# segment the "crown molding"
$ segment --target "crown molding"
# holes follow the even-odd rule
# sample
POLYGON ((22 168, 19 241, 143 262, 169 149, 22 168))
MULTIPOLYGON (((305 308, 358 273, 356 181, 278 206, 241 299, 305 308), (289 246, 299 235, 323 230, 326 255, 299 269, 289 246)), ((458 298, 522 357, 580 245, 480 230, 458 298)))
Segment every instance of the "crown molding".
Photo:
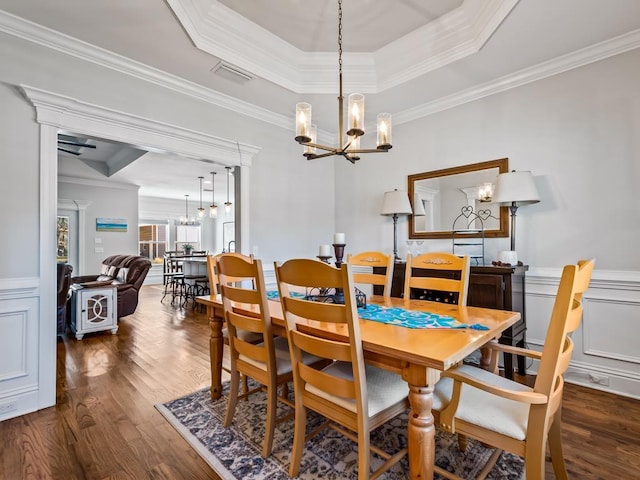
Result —
POLYGON ((157 152, 170 151, 190 158, 210 160, 227 165, 241 165, 250 166, 253 158, 262 148, 183 128, 98 106, 69 97, 56 94, 21 84, 20 89, 35 108, 38 123, 53 126, 63 130, 108 138, 140 146, 147 150, 157 152), (241 152, 242 164, 238 157, 238 148, 241 152))
MULTIPOLYGON (((181 79, 172 75, 83 42, 12 15, 0 10, 0 31, 8 34, 82 59, 193 97, 200 100, 290 131, 294 131, 294 119, 262 108, 181 79)), ((396 113, 392 112, 395 126, 406 123, 514 88, 629 51, 640 47, 640 29, 619 36, 485 83, 396 113)), ((325 131, 318 131, 319 138, 328 141, 335 141, 335 135, 325 131)), ((304 73, 311 75, 311 69, 304 73)))
POLYGON ((288 117, 199 85, 163 71, 82 41, 0 10, 0 32, 49 48, 74 57, 180 93, 254 119, 287 129, 294 130, 294 120, 288 117))
MULTIPOLYGON (((140 187, 138 185, 115 182, 111 182, 98 179, 64 176, 58 176, 58 182, 79 185, 96 187, 120 189, 121 190, 138 191, 140 187)), ((59 208, 63 208, 66 203, 62 207, 58 204, 59 208)))
MULTIPOLYGON (((329 94, 336 92, 336 52, 304 52, 215 0, 167 0, 168 4, 197 48, 299 94, 329 94)), ((401 84, 478 51, 519 0, 485 0, 481 3, 465 0, 460 7, 373 52, 343 54, 345 90, 366 93, 377 93, 401 84)))
POLYGON ((640 29, 639 29, 602 42, 513 73, 473 87, 403 111, 396 113, 393 118, 396 125, 409 122, 480 99, 530 83, 599 61, 640 47, 640 29))

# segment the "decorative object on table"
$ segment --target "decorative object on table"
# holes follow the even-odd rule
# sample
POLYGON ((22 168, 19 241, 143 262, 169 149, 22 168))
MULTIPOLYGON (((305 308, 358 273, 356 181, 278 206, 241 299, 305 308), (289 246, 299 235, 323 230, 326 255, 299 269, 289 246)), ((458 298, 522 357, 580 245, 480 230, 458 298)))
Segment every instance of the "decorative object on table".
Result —
POLYGON ((492 213, 490 209, 481 209, 475 212, 472 206, 467 205, 461 208, 461 212, 454 221, 452 227, 452 253, 459 255, 467 255, 478 265, 485 265, 484 254, 484 246, 485 242, 484 229, 484 222, 490 218, 497 219, 492 213))
POLYGON ((319 248, 319 253, 317 257, 318 258, 325 263, 329 263, 329 261, 332 257, 331 250, 331 246, 327 244, 322 244, 319 248))
MULTIPOLYGON (((267 398, 266 393, 261 391, 251 395, 244 401, 238 402, 234 422, 227 428, 222 426, 228 394, 229 382, 223 384, 222 397, 213 401, 208 387, 174 400, 156 406, 159 412, 211 467, 224 480, 289 480, 288 469, 293 440, 294 422, 281 423, 275 431, 272 455, 265 459, 259 455, 262 447, 257 429, 262 427, 267 398)), ((357 444, 329 429, 325 429, 309 439, 303 453, 299 480, 316 480, 320 478, 357 479, 357 461, 339 461, 349 451, 352 458, 357 458, 357 444)), ((470 438, 466 452, 459 451, 457 437, 438 429, 436 433, 435 464, 464 478, 476 478, 495 449, 484 446, 470 438)), ((371 433, 371 443, 385 449, 393 449, 395 445, 407 445, 407 414, 398 417, 399 421, 387 423, 371 433)), ((503 453, 487 479, 524 480, 524 460, 509 453, 503 453)), ((409 467, 406 457, 381 477, 388 480, 406 480, 409 467)), ((312 428, 321 424, 324 418, 309 411, 307 424, 312 428)), ((281 416, 294 410, 279 403, 277 415, 281 416)), ((372 469, 380 466, 383 460, 376 456, 372 456, 372 469)), ((253 388, 258 385, 249 381, 249 387, 253 388)))
POLYGON ((393 220, 394 234, 394 246, 393 250, 394 260, 397 262, 402 261, 398 255, 397 238, 397 224, 398 216, 412 215, 412 211, 407 192, 396 189, 392 191, 385 192, 384 197, 381 215, 392 216, 393 220))
POLYGON ((392 148, 391 141, 392 127, 390 113, 380 113, 377 117, 377 147, 373 149, 360 149, 360 137, 364 135, 364 95, 357 93, 352 93, 348 98, 347 138, 345 142, 343 130, 344 126, 344 105, 342 71, 342 0, 338 0, 338 65, 339 69, 338 124, 338 147, 325 146, 317 143, 317 127, 311 123, 312 115, 312 107, 309 103, 303 102, 296 104, 296 135, 295 140, 304 147, 303 155, 309 160, 335 155, 340 155, 352 163, 360 159, 360 153, 384 153, 392 148), (316 154, 316 149, 322 150, 327 153, 316 154))
MULTIPOLYGON (((334 233, 333 243, 334 251, 336 260, 335 263, 336 268, 340 268, 342 264, 343 257, 346 244, 346 238, 344 233, 334 233)), ((336 288, 334 295, 335 299, 335 303, 344 304, 344 291, 340 288, 336 288)))
POLYGON ((194 248, 192 244, 186 243, 182 246, 185 257, 186 256, 191 256, 194 248))
POLYGON ((497 179, 493 198, 493 202, 509 208, 511 217, 510 242, 510 253, 508 258, 511 264, 517 264, 517 255, 515 246, 516 220, 516 212, 520 206, 536 203, 540 201, 539 195, 532 175, 530 171, 511 171, 511 172, 500 174, 497 179))
POLYGON ((119 218, 96 218, 96 231, 109 232, 127 232, 127 220, 119 218))
POLYGON ((225 214, 229 214, 231 211, 232 204, 230 201, 230 183, 231 169, 233 168, 228 166, 224 168, 227 170, 226 178, 227 182, 227 199, 225 203, 224 202, 225 214))

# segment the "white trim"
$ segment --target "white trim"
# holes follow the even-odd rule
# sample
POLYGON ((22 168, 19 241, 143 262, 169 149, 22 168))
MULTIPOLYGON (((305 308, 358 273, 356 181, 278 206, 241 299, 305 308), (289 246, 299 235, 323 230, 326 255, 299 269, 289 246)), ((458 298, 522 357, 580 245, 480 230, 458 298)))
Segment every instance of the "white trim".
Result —
MULTIPOLYGON (((336 52, 309 52, 303 51, 215 0, 167 0, 168 4, 196 47, 203 51, 296 93, 319 94, 334 94, 336 87, 336 52)), ((345 90, 366 93, 377 93, 399 85, 479 51, 519 0, 485 0, 481 3, 465 0, 460 7, 384 46, 374 52, 344 53, 345 90), (430 48, 414 48, 417 44, 430 48)))
POLYGON ((199 132, 115 110, 84 102, 74 98, 57 94, 25 85, 19 85, 22 92, 36 109, 37 123, 55 126, 60 129, 136 145, 150 151, 161 152, 170 152, 191 158, 210 160, 230 166, 239 165, 238 148, 240 149, 243 163, 249 166, 253 158, 262 148, 199 132))
POLYGON ((25 277, 23 278, 14 278, 0 279, 0 300, 20 298, 36 297, 39 295, 40 281, 39 277, 25 277))
MULTIPOLYGON (((294 118, 277 113, 221 93, 81 41, 0 10, 0 32, 8 34, 81 59, 181 93, 200 100, 290 131, 294 131, 294 118)), ((499 78, 405 110, 393 113, 394 124, 399 125, 530 83, 576 68, 614 56, 640 47, 640 29, 639 29, 499 78)), ((318 131, 319 139, 334 138, 332 133, 318 131)), ((335 79, 330 93, 335 93, 335 79)))
POLYGON ((191 82, 179 77, 130 59, 48 28, 0 10, 0 32, 28 41, 133 77, 198 99, 261 121, 292 130, 294 129, 294 119, 271 111, 191 82))
MULTIPOLYGON (((41 409, 55 404, 56 368, 56 323, 50 319, 55 318, 56 304, 56 281, 55 260, 58 173, 57 156, 57 141, 58 129, 68 129, 80 134, 96 135, 102 138, 133 144, 151 146, 158 149, 200 158, 220 160, 218 156, 211 157, 211 152, 223 153, 227 148, 234 153, 225 163, 238 166, 237 145, 236 140, 227 140, 144 118, 86 103, 67 97, 21 85, 22 92, 35 108, 37 121, 40 125, 40 268, 39 339, 38 391, 36 409, 41 409)), ((251 158, 260 148, 240 143, 240 148, 245 150, 242 167, 248 177, 251 158)), ((240 205, 243 218, 249 219, 244 211, 248 206, 248 201, 240 205)))
POLYGON ((411 122, 418 119, 499 93, 605 59, 640 47, 640 29, 622 35, 539 64, 519 71, 423 104, 394 114, 393 119, 396 125, 411 122))
MULTIPOLYGON (((139 191, 140 186, 133 184, 129 184, 107 181, 96 179, 85 178, 65 176, 58 176, 58 183, 66 183, 87 186, 96 186, 104 188, 112 188, 126 190, 139 191)), ((80 210, 75 206, 70 209, 76 210, 80 210)))

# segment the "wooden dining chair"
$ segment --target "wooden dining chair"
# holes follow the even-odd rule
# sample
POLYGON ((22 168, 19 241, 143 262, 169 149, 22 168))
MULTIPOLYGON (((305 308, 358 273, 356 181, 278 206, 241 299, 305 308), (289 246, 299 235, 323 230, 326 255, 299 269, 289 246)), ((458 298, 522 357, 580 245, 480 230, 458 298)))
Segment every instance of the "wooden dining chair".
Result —
MULTIPOLYGON (((580 260, 577 265, 564 266, 543 348, 541 352, 495 343, 489 344, 494 353, 492 360, 492 372, 475 367, 465 365, 446 371, 435 387, 432 409, 436 425, 450 432, 465 435, 497 448, 479 478, 486 477, 504 449, 525 459, 526 479, 543 479, 545 475, 545 450, 548 443, 556 479, 568 479, 562 450, 561 437, 561 407, 564 381, 563 375, 568 367, 573 349, 573 343, 569 335, 579 327, 582 316, 582 296, 588 287, 594 266, 594 260, 580 260), (533 389, 497 375, 497 355, 500 351, 526 356, 539 360, 538 371, 533 389)), ((444 475, 450 478, 459 478, 451 475, 444 475)))
MULTIPOLYGON (((356 304, 351 264, 344 264, 338 269, 319 261, 308 259, 293 259, 275 267, 282 308, 285 317, 292 360, 295 401, 295 419, 293 449, 291 457, 289 474, 292 478, 298 475, 305 442, 307 408, 324 416, 328 420, 321 427, 328 426, 345 435, 358 444, 358 479, 362 480, 370 477, 370 432, 405 411, 408 406, 408 386, 399 375, 364 363, 363 350, 356 304), (290 296, 289 292, 301 287, 326 288, 342 288, 345 293, 345 304, 339 304, 316 302, 290 296), (347 336, 343 339, 315 334, 308 330, 300 328, 299 321, 320 321, 327 332, 338 330, 347 336), (314 368, 304 364, 302 360, 305 353, 327 359, 330 364, 323 368, 314 368)), ((406 448, 390 456, 379 448, 371 448, 386 461, 373 474, 371 478, 375 478, 399 461, 406 453, 406 448)), ((317 434, 318 428, 308 435, 317 434)))
MULTIPOLYGON (((252 263, 254 259, 253 255, 246 256, 240 253, 234 252, 222 253, 215 255, 207 255, 207 275, 209 283, 210 295, 216 295, 220 293, 219 288, 220 283, 216 269, 216 263, 219 258, 223 256, 231 256, 243 259, 252 263)), ((251 343, 260 343, 263 335, 244 330, 240 330, 236 333, 241 337, 243 341, 251 343)), ((241 374, 243 389, 240 398, 246 398, 253 392, 249 389, 247 376, 241 374)), ((229 336, 228 329, 225 322, 222 331, 223 341, 225 345, 229 346, 229 336)), ((240 277, 235 277, 227 274, 226 281, 231 284, 244 280, 240 277)), ((231 369, 223 363, 222 367, 227 373, 231 373, 231 369)), ((210 346, 211 351, 214 348, 210 346)), ((255 288, 254 284, 251 285, 255 288)))
POLYGON ((411 299, 411 288, 428 290, 435 293, 433 297, 434 301, 449 302, 466 306, 467 300, 470 264, 468 255, 461 257, 445 252, 431 252, 415 256, 407 255, 405 275, 404 298, 411 299))
POLYGON ((354 272, 353 277, 354 283, 366 284, 370 285, 383 287, 383 296, 388 298, 391 294, 391 286, 393 275, 394 259, 392 255, 387 255, 381 252, 375 251, 369 251, 347 256, 347 263, 359 267, 381 267, 385 268, 385 273, 381 274, 370 272, 354 272))
POLYGON ((261 261, 237 255, 224 254, 216 258, 216 269, 223 306, 224 316, 227 325, 231 367, 230 369, 231 379, 224 426, 228 427, 233 419, 239 395, 240 374, 251 378, 266 387, 267 399, 266 425, 262 452, 263 458, 271 454, 275 425, 281 421, 290 418, 291 414, 281 418, 276 418, 276 406, 278 399, 293 407, 286 398, 278 396, 278 386, 283 385, 292 380, 292 370, 287 339, 283 337, 273 338, 271 320, 265 286, 261 261), (239 285, 239 280, 250 280, 256 288, 246 288, 239 285), (247 334, 260 337, 260 343, 246 341, 247 334), (243 304, 242 311, 233 308, 238 303, 243 304))

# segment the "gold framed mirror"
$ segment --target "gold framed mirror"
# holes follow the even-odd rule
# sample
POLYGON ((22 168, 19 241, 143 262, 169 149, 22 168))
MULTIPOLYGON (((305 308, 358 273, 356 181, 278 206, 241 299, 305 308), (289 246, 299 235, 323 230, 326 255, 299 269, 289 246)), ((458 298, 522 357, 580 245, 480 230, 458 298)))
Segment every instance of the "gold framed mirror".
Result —
MULTIPOLYGON (((508 158, 494 160, 423 173, 408 175, 408 192, 414 214, 409 216, 409 239, 426 239, 451 238, 454 230, 477 229, 484 231, 484 237, 508 237, 508 208, 491 203, 491 199, 498 174, 508 172, 508 158)), ((482 236, 482 231, 478 233, 471 233, 467 236, 482 236)))

